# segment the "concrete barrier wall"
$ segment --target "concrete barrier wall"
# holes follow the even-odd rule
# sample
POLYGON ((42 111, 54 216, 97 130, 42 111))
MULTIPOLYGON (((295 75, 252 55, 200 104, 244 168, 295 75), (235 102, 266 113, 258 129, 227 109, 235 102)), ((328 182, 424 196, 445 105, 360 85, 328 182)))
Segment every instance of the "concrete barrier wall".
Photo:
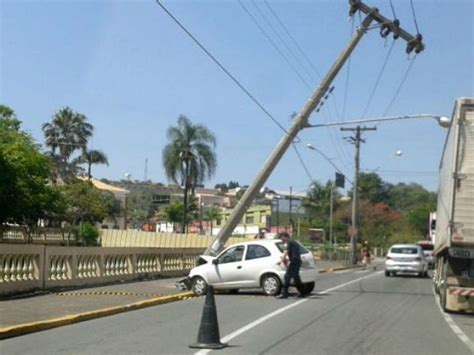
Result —
MULTIPOLYGON (((206 248, 213 242, 214 236, 192 235, 169 233, 158 233, 128 230, 111 230, 103 229, 101 232, 101 245, 104 247, 140 247, 163 248, 206 248)), ((226 245, 229 245, 249 240, 249 238, 241 237, 230 237, 226 245)))
POLYGON ((40 289, 93 285, 123 280, 131 280, 143 277, 184 275, 194 266, 199 255, 204 252, 204 248, 150 248, 138 247, 134 248, 102 247, 67 247, 39 245, 0 244, 0 295, 4 295, 40 289))

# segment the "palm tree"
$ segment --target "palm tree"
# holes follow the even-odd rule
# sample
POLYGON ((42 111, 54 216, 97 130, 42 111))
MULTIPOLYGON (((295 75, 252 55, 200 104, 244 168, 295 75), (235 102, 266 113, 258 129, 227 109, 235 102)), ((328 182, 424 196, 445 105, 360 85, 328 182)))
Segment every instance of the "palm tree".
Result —
POLYGON ((58 166, 58 171, 71 171, 69 160, 74 151, 86 148, 88 140, 92 135, 93 131, 93 126, 87 122, 87 118, 85 115, 75 112, 69 107, 66 106, 55 113, 51 122, 45 123, 41 126, 45 136, 45 143, 47 147, 51 148, 51 153, 53 160, 58 166))
POLYGON ((180 115, 178 119, 178 124, 176 127, 172 126, 168 128, 167 135, 169 142, 165 147, 162 154, 163 158, 163 164, 167 178, 182 186, 184 190, 184 197, 183 202, 184 210, 183 214, 182 231, 184 234, 187 226, 188 198, 189 191, 194 194, 195 185, 202 184, 207 178, 212 177, 215 172, 217 166, 216 155, 214 151, 216 144, 216 139, 213 133, 205 126, 198 124, 193 124, 185 115, 180 115))
POLYGON ((87 170, 87 175, 89 179, 92 177, 91 172, 91 168, 93 164, 103 164, 108 166, 109 163, 106 154, 99 150, 90 150, 84 149, 81 155, 73 160, 72 164, 76 166, 82 164, 87 164, 88 169, 87 170))
POLYGON ((58 149, 63 159, 68 160, 73 152, 87 145, 88 140, 92 135, 94 127, 87 122, 87 118, 85 115, 75 112, 70 108, 66 106, 58 111, 53 117, 52 122, 43 124, 42 128, 45 135, 46 145, 51 148, 53 153, 58 149))

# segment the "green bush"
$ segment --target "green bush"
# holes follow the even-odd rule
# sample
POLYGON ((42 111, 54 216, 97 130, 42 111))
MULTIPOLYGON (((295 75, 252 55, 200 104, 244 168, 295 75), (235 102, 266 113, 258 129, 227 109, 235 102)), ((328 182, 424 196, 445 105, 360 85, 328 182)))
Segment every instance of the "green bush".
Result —
POLYGON ((98 229, 93 225, 89 223, 85 223, 81 224, 77 231, 77 235, 76 237, 80 244, 86 246, 97 246, 99 243, 99 236, 100 234, 98 229))

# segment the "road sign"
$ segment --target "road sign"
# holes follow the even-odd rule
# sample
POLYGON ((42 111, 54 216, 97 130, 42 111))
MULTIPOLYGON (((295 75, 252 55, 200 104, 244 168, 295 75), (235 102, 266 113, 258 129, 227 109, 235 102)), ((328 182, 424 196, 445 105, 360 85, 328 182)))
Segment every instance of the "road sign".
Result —
POLYGON ((349 236, 352 238, 357 235, 358 231, 356 227, 350 226, 347 231, 349 236))

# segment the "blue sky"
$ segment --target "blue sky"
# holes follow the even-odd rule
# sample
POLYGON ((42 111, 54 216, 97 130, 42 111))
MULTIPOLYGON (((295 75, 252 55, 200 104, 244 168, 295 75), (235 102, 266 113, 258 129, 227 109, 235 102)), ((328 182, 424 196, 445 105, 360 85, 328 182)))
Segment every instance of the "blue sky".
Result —
MULTIPOLYGON (((41 124, 48 121, 56 110, 67 105, 87 116, 96 129, 92 143, 93 148, 106 151, 111 166, 95 167, 92 173, 99 178, 122 179, 127 171, 135 179, 143 180, 146 157, 148 161, 148 178, 165 183, 160 152, 166 143, 166 129, 175 123, 179 114, 185 114, 194 122, 207 125, 217 136, 218 171, 208 185, 235 179, 242 184, 250 183, 282 135, 281 130, 258 109, 161 10, 153 1, 20 1, 0 0, 0 102, 13 108, 23 121, 23 126, 39 142, 43 141, 41 124)), ((286 127, 290 127, 290 113, 300 110, 313 90, 306 87, 260 32, 236 0, 220 1, 173 1, 162 1, 182 22, 266 107, 286 127)), ((388 115, 427 113, 451 115, 455 97, 474 96, 473 64, 474 60, 474 12, 472 0, 414 0, 418 22, 427 50, 418 56, 403 88, 388 115)), ((437 187, 437 169, 446 132, 433 119, 379 124, 377 132, 367 132, 362 150, 362 169, 376 171, 388 182, 417 182, 434 191, 437 187), (394 155, 397 150, 403 151, 402 157, 394 155)), ((268 1, 319 71, 324 74, 347 42, 351 31, 347 1, 268 1)), ((319 123, 360 118, 390 45, 374 29, 366 35, 352 56, 345 118, 341 117, 346 76, 345 68, 335 81, 335 102, 328 102, 322 112, 311 116, 311 123, 319 123)), ((304 147, 309 142, 321 150, 352 179, 353 171, 353 147, 344 141, 338 128, 319 128, 302 131, 299 148, 313 178, 324 181, 333 177, 334 169, 316 153, 304 147)), ((409 63, 403 41, 397 40, 366 118, 379 116, 385 111, 409 63)), ((279 189, 305 190, 310 182, 293 150, 289 150, 266 184, 279 189)), ((415 33, 409 1, 393 0, 395 9, 403 27, 415 33)), ((258 0, 257 5, 283 37, 292 45, 263 2, 258 0)), ((386 16, 392 17, 388 0, 366 0, 368 4, 377 6, 386 16)), ((244 2, 262 26, 267 26, 252 2, 244 2)), ((314 73, 307 79, 315 89, 320 81, 314 73)), ((312 72, 308 65, 305 72, 298 63, 293 63, 303 73, 312 72)), ((293 59, 285 47, 280 46, 289 58, 293 59)))

